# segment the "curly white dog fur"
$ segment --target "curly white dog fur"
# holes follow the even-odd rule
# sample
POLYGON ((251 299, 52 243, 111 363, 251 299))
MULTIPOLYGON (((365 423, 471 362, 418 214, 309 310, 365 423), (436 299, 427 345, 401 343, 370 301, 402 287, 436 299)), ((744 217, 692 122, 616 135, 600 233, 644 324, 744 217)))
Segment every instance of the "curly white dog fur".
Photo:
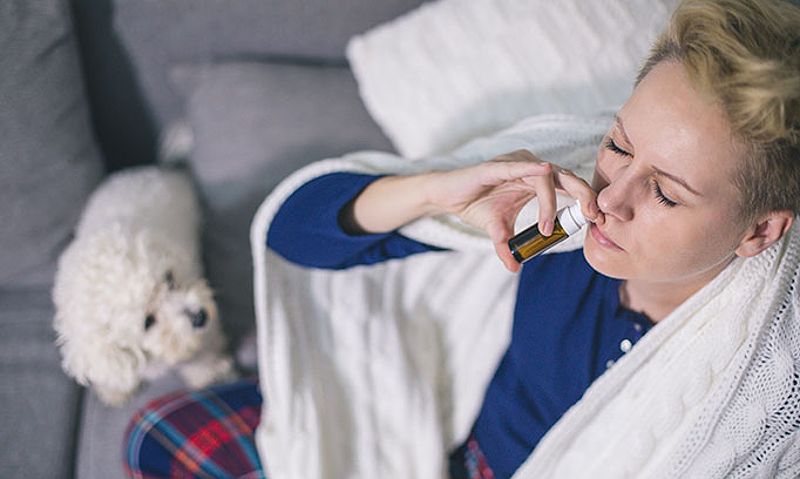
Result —
POLYGON ((233 360, 223 352, 225 345, 212 292, 203 277, 199 251, 199 207, 190 179, 182 172, 141 166, 113 175, 98 188, 89 200, 77 228, 75 238, 60 257, 53 293, 56 308, 55 323, 64 370, 81 384, 91 386, 104 403, 121 405, 135 392, 144 379, 153 379, 174 366, 190 388, 200 388, 216 381, 234 378, 233 360))

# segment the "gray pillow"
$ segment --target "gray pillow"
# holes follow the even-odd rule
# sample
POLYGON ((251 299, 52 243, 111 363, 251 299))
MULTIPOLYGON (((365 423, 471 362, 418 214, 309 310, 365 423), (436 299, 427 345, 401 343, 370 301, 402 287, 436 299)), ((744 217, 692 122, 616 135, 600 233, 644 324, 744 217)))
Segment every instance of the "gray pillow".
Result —
POLYGON ((3 136, 0 142, 0 256, 0 288, 18 288, 52 283, 57 257, 68 242, 85 200, 101 177, 102 166, 89 124, 87 106, 70 16, 68 2, 61 0, 3 0, 0 4, 0 130, 3 136))
POLYGON ((421 0, 243 0, 230 1, 209 0, 111 0, 114 7, 114 27, 131 58, 149 105, 154 110, 158 126, 181 117, 183 111, 180 96, 175 94, 169 81, 169 67, 178 63, 194 63, 224 60, 259 59, 302 59, 309 62, 332 62, 345 66, 344 47, 350 37, 411 10, 425 1, 421 0))
POLYGON ((194 133, 194 148, 191 164, 205 207, 204 254, 209 280, 219 302, 223 323, 235 340, 254 326, 249 226, 257 207, 275 185, 291 172, 310 162, 363 149, 393 151, 390 143, 371 119, 360 100, 354 78, 347 67, 320 67, 262 63, 230 63, 176 69, 173 76, 188 98, 188 119, 194 133))

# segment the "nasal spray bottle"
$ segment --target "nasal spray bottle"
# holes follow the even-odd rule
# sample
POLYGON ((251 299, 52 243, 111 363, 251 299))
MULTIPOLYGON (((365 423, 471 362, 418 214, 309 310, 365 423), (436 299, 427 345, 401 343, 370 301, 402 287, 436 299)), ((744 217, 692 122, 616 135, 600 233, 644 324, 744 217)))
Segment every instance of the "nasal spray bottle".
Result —
POLYGON ((580 204, 576 202, 573 206, 566 207, 557 212, 552 234, 546 237, 539 231, 537 223, 515 235, 508 242, 509 249, 516 260, 521 263, 528 261, 536 255, 563 241, 570 236, 578 232, 587 222, 580 209, 580 204))

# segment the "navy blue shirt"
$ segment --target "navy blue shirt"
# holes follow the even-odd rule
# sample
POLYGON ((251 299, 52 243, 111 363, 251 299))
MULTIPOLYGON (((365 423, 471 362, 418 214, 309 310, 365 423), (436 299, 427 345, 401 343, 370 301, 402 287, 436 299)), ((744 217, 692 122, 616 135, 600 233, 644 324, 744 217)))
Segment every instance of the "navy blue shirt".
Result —
MULTIPOLYGON (((542 437, 574 403, 578 401, 589 385, 631 347, 652 325, 648 318, 621 306, 619 300, 620 280, 607 277, 592 269, 585 260, 582 249, 569 252, 540 255, 525 263, 520 271, 511 341, 487 389, 481 409, 472 431, 497 479, 510 477, 529 455, 542 437)), ((366 187, 380 176, 346 173, 333 173, 313 179, 298 189, 284 202, 271 223, 266 244, 286 259, 310 267, 337 269, 401 258, 414 254, 443 250, 406 237, 396 231, 377 234, 351 234, 342 227, 344 207, 366 187)))

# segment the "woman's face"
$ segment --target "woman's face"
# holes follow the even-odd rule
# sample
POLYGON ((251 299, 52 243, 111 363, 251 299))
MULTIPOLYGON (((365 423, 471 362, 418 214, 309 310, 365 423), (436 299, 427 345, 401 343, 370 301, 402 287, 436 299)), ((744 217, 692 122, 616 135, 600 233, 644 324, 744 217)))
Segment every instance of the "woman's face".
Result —
POLYGON ((598 193, 597 201, 605 220, 591 226, 585 239, 584 254, 592 267, 607 276, 656 282, 685 282, 709 280, 730 262, 746 228, 737 214, 739 194, 731 179, 741 158, 722 110, 699 95, 690 85, 682 66, 673 62, 661 62, 641 81, 618 114, 618 118, 600 146, 592 186, 598 193), (599 233, 614 243, 605 243, 599 233))

